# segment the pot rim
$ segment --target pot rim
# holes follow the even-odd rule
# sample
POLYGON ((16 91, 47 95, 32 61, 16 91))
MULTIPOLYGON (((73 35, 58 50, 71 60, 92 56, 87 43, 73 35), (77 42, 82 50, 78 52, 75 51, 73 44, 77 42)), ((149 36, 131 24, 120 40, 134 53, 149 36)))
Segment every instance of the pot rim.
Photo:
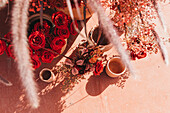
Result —
MULTIPOLYGON (((91 40, 96 44, 97 44, 93 39, 92 37, 93 35, 94 30, 98 27, 100 26, 98 24, 94 26, 94 28, 93 26, 89 32, 89 36, 88 36, 90 39, 91 40)), ((99 45, 102 46, 109 46, 113 44, 109 41, 109 44, 105 45, 99 45)))
MULTIPOLYGON (((93 35, 94 30, 100 25, 98 24, 97 23, 94 27, 93 26, 89 32, 88 37, 96 46, 97 44, 93 39, 92 37, 93 35)), ((110 41, 109 44, 105 45, 97 45, 101 47, 102 47, 102 51, 104 52, 107 51, 113 47, 113 45, 110 41)))
MULTIPOLYGON (((28 17, 29 23, 30 23, 36 19, 39 18, 40 20, 40 14, 38 13, 36 14, 34 14, 28 17)), ((52 21, 51 16, 47 14, 43 14, 43 19, 45 19, 51 22, 53 26, 54 23, 52 21)))
POLYGON ((40 79, 45 82, 51 82, 55 79, 55 75, 54 74, 51 70, 52 69, 47 68, 43 68, 40 72, 39 75, 40 79), (47 80, 43 79, 42 74, 45 70, 46 72, 46 70, 50 71, 51 75, 51 77, 47 80))
POLYGON ((115 73, 111 71, 109 65, 110 61, 114 60, 112 59, 117 59, 121 60, 120 57, 115 57, 111 58, 107 63, 107 66, 106 67, 112 75, 117 76, 119 76, 125 73, 126 69, 126 67, 122 62, 122 64, 124 68, 122 72, 120 73, 115 73))

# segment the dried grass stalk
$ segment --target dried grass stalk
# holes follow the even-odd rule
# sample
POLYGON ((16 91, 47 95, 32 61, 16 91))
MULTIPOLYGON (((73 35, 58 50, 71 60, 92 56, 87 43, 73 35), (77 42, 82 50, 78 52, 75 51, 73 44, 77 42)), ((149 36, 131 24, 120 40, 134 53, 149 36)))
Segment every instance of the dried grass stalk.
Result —
POLYGON ((156 40, 157 40, 159 47, 161 51, 162 56, 166 65, 170 64, 169 63, 168 52, 166 48, 161 39, 155 30, 152 30, 152 32, 154 35, 156 40))
POLYGON ((167 34, 167 27, 166 24, 167 26, 165 19, 164 21, 164 17, 162 13, 160 4, 157 3, 157 1, 154 1, 154 6, 158 15, 160 21, 165 33, 167 34))
POLYGON ((12 31, 14 50, 14 55, 15 55, 18 66, 19 72, 20 77, 24 87, 25 87, 27 95, 27 97, 29 101, 32 108, 37 108, 39 105, 39 101, 37 93, 36 83, 34 82, 33 77, 34 75, 30 57, 29 52, 27 40, 27 28, 28 16, 29 0, 15 0, 12 12, 12 31))

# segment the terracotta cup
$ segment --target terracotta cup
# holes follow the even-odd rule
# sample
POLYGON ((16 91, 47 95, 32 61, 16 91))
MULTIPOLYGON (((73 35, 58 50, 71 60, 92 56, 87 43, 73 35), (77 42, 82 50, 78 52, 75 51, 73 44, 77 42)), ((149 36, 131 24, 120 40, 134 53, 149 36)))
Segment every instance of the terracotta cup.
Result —
POLYGON ((55 76, 53 72, 49 69, 47 68, 45 68, 41 70, 39 74, 40 79, 45 82, 51 82, 55 80, 55 76))
POLYGON ((101 50, 104 52, 110 50, 112 47, 112 45, 106 37, 103 32, 102 30, 101 33, 99 40, 98 38, 99 34, 99 25, 97 25, 93 27, 90 31, 88 36, 92 42, 101 47, 101 50))
POLYGON ((106 66, 106 72, 108 76, 113 77, 117 77, 125 73, 126 69, 126 67, 121 60, 120 57, 113 57, 113 58, 109 60, 106 66))

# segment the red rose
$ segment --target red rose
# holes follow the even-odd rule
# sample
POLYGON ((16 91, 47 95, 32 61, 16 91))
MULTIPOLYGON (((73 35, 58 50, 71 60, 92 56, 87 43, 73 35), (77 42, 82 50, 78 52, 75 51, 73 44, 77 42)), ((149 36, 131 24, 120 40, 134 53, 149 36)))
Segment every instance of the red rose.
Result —
POLYGON ((133 52, 135 51, 131 51, 130 54, 131 60, 136 60, 137 55, 133 52))
POLYGON ((59 12, 53 13, 52 16, 52 20, 56 27, 57 28, 61 28, 59 29, 63 28, 67 28, 68 22, 68 18, 66 14, 60 11, 59 12))
POLYGON ((33 51, 29 46, 28 50, 29 48, 30 55, 33 55, 33 51))
POLYGON ((56 51, 62 48, 66 43, 64 39, 59 37, 55 37, 52 41, 50 45, 53 50, 56 51))
POLYGON ((42 54, 41 58, 42 62, 47 63, 51 63, 54 57, 53 53, 49 51, 45 50, 42 52, 42 54))
POLYGON ((46 35, 49 34, 50 30, 50 26, 48 25, 47 21, 43 21, 43 28, 41 28, 40 22, 37 22, 34 26, 34 31, 40 31, 41 33, 41 31, 45 33, 46 35))
POLYGON ((36 69, 40 67, 41 63, 39 59, 38 55, 34 54, 32 56, 31 54, 31 59, 33 66, 34 69, 36 69))
POLYGON ((45 36, 43 35, 44 34, 38 31, 33 32, 31 35, 30 33, 29 40, 30 47, 34 49, 35 50, 37 50, 45 46, 45 36))
POLYGON ((13 45, 9 45, 6 50, 6 53, 8 57, 13 57, 11 58, 15 59, 14 52, 13 46, 14 47, 13 45))
POLYGON ((55 50, 54 52, 56 52, 56 53, 53 53, 54 57, 57 57, 61 53, 61 49, 55 50), (58 53, 58 54, 57 54, 58 53))
POLYGON ((95 76, 96 75, 100 75, 101 72, 103 72, 103 66, 102 61, 97 61, 96 65, 95 66, 95 71, 93 72, 95 76))
MULTIPOLYGON (((72 22, 69 27, 70 33, 72 35, 77 35, 77 32, 74 27, 73 22, 72 22)), ((75 24, 77 27, 78 29, 78 24, 76 20, 75 23, 75 24)))
POLYGON ((54 27, 54 31, 53 32, 55 36, 58 36, 57 32, 58 30, 58 28, 54 27))
POLYGON ((38 49, 40 50, 35 50, 34 53, 39 56, 37 57, 41 57, 42 55, 42 53, 43 49, 38 49))
POLYGON ((0 55, 2 55, 6 49, 6 43, 2 40, 0 40, 0 55))
POLYGON ((44 37, 50 42, 54 39, 54 36, 51 34, 49 34, 44 37))
POLYGON ((63 28, 65 29, 58 29, 57 31, 57 35, 58 33, 59 37, 61 37, 65 39, 69 38, 70 34, 69 29, 67 28, 63 28))
POLYGON ((45 44, 45 48, 52 48, 50 46, 50 42, 54 39, 54 35, 50 34, 49 34, 45 36, 46 43, 45 44))
POLYGON ((146 51, 141 51, 137 54, 137 58, 140 59, 146 57, 147 55, 146 51))
POLYGON ((6 38, 7 43, 11 43, 12 41, 12 34, 13 33, 9 32, 5 35, 4 36, 5 40, 6 38))

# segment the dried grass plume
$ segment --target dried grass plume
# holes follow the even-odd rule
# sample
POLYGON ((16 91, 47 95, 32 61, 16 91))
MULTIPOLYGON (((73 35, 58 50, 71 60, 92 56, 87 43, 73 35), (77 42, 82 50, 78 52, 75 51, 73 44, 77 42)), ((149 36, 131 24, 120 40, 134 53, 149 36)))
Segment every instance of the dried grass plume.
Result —
POLYGON ((39 101, 37 93, 36 83, 34 81, 33 77, 34 75, 31 62, 30 61, 30 57, 28 48, 27 37, 27 26, 28 16, 29 0, 15 0, 12 12, 12 31, 14 50, 14 54, 18 65, 19 73, 20 77, 27 94, 26 94, 32 108, 37 108, 39 105, 39 101))

